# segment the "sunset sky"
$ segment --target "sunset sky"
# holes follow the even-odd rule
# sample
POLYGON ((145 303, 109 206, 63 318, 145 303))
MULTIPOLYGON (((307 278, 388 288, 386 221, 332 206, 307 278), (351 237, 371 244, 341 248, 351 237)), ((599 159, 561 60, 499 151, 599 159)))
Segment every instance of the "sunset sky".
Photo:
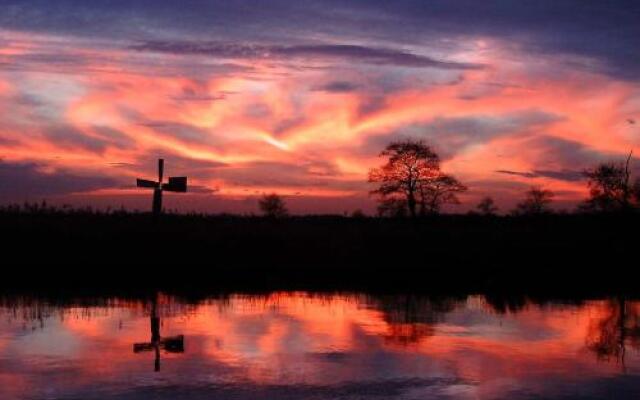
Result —
POLYGON ((152 194, 134 187, 136 177, 155 178, 157 157, 166 158, 165 175, 188 175, 192 193, 169 196, 165 206, 185 210, 256 212, 256 196, 270 191, 284 195, 292 211, 320 213, 373 209, 366 171, 382 161, 376 156, 389 141, 407 138, 422 139, 434 147, 442 158, 443 168, 469 186, 462 205, 448 210, 461 212, 473 207, 480 197, 491 194, 506 212, 531 184, 555 190, 558 207, 570 208, 587 193, 579 171, 600 161, 621 160, 634 148, 636 170, 640 170, 640 2, 634 1, 406 1, 317 1, 91 0, 0 0, 0 204, 44 199, 60 204, 149 208, 152 194))

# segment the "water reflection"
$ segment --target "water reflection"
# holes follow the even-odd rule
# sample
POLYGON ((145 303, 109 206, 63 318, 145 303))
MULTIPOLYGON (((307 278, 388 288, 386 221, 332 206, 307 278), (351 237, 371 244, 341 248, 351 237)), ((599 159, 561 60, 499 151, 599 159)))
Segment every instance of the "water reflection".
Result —
POLYGON ((459 398, 640 398, 640 303, 624 298, 561 303, 478 297, 370 296, 359 294, 337 294, 277 293, 263 296, 235 295, 190 302, 162 295, 146 300, 100 299, 51 303, 27 298, 5 298, 0 308, 0 399, 81 399, 268 398, 459 398), (142 353, 155 355, 153 369, 142 353))
POLYGON ((604 306, 605 310, 602 317, 593 321, 589 328, 587 339, 587 347, 594 352, 600 360, 614 360, 621 365, 623 371, 626 370, 626 361, 625 356, 627 352, 627 345, 636 351, 640 349, 640 314, 638 308, 638 303, 628 301, 623 297, 617 297, 606 302, 604 306))
POLYGON ((154 364, 154 371, 160 371, 160 358, 161 350, 170 353, 184 353, 184 335, 179 335, 172 337, 161 337, 160 332, 161 323, 157 308, 158 298, 156 294, 151 303, 150 322, 151 338, 150 342, 134 343, 133 348, 134 353, 137 353, 153 351, 155 355, 154 364))

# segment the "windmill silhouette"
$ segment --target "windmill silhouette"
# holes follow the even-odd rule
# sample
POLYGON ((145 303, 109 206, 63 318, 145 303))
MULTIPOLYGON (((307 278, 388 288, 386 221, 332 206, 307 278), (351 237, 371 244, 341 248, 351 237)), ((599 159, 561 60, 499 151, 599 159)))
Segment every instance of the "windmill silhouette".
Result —
POLYGON ((137 187, 144 188, 154 188, 152 208, 153 214, 156 218, 161 214, 162 208, 162 191, 179 192, 187 192, 187 177, 170 177, 168 183, 163 183, 164 159, 158 159, 158 181, 154 181, 142 179, 137 179, 137 187))
POLYGON ((160 327, 161 323, 157 308, 157 294, 152 301, 150 317, 151 338, 150 342, 134 343, 133 348, 135 354, 143 352, 154 351, 155 355, 154 366, 154 371, 160 371, 160 352, 163 350, 169 353, 184 353, 184 335, 162 338, 160 334, 160 327))

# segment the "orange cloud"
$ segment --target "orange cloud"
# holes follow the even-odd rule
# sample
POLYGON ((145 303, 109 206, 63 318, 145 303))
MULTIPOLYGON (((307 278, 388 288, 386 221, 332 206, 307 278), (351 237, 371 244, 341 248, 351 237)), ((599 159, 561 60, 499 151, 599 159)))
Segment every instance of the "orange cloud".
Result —
MULTIPOLYGON (((350 195, 366 196, 365 183, 368 169, 380 162, 376 156, 387 141, 407 136, 424 138, 445 156, 443 166, 469 185, 468 201, 494 190, 514 199, 521 194, 508 183, 543 185, 558 192, 561 199, 573 203, 585 195, 585 182, 561 179, 561 173, 571 169, 582 169, 599 160, 622 156, 638 144, 637 126, 626 122, 640 111, 638 85, 583 71, 566 72, 553 77, 541 64, 517 60, 511 51, 488 39, 470 43, 470 51, 457 57, 491 67, 430 76, 421 69, 397 80, 396 86, 385 87, 385 79, 397 79, 389 71, 361 70, 355 65, 340 78, 358 80, 344 91, 317 90, 336 78, 331 68, 304 68, 262 60, 236 60, 241 69, 207 73, 201 58, 187 56, 165 56, 166 68, 150 62, 148 56, 113 48, 92 49, 87 42, 66 42, 21 36, 20 54, 32 54, 56 45, 83 61, 72 75, 50 67, 60 94, 34 92, 34 87, 45 82, 41 71, 0 72, 0 106, 16 110, 0 126, 0 155, 6 160, 46 164, 50 168, 110 176, 125 182, 148 172, 146 161, 163 155, 171 166, 171 157, 219 164, 221 168, 239 168, 250 163, 286 163, 294 168, 321 161, 332 166, 332 175, 320 179, 313 168, 295 177, 283 177, 275 184, 257 175, 234 180, 212 168, 184 168, 195 185, 221 189, 217 195, 231 198, 268 191, 304 196, 322 196, 333 202, 350 195), (202 69, 196 75, 184 66, 189 62, 202 69), (22 80, 10 86, 7 82, 18 72, 22 80), (498 170, 521 172, 521 176, 498 174, 498 170), (344 188, 357 180, 362 183, 358 188, 344 188), (312 183, 301 188, 301 179, 312 183)), ((113 189, 94 193, 116 197, 113 189)), ((9 61, 18 53, 5 51, 9 61)))

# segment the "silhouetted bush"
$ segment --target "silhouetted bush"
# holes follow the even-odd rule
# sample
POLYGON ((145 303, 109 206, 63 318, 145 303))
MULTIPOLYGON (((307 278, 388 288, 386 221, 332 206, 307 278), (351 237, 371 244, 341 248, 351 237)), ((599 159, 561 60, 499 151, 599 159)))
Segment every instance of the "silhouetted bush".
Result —
POLYGON ((272 218, 282 218, 288 216, 288 211, 285 204, 284 200, 276 193, 265 195, 258 201, 260 210, 261 210, 264 216, 272 218))

